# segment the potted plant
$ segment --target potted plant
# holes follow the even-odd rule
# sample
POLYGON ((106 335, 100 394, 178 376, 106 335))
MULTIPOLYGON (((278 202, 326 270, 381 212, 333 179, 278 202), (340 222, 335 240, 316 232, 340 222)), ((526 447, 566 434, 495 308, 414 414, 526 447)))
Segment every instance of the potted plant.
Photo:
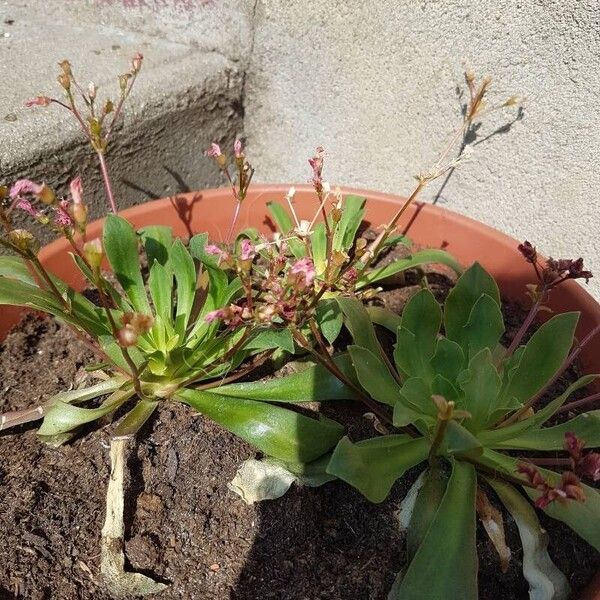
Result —
MULTIPOLYGON (((488 81, 479 86, 468 76, 471 98, 464 121, 432 170, 420 176, 414 193, 404 202, 367 193, 366 198, 331 190, 322 179, 323 153, 319 148, 311 160, 312 188, 290 189, 250 187, 253 171, 237 142, 229 159, 215 143, 209 150, 231 185, 231 191, 217 190, 160 201, 107 217, 104 222, 89 223, 79 180, 72 183, 70 199, 58 200, 48 186, 23 180, 6 192, 6 207, 2 214, 4 242, 18 256, 1 259, 0 302, 46 311, 71 327, 98 356, 90 371, 98 377, 96 383, 61 393, 40 405, 3 414, 2 429, 44 417, 39 433, 51 444, 62 444, 95 419, 116 416, 111 443, 111 467, 102 548, 102 571, 112 595, 151 593, 165 588, 147 575, 125 571, 123 513, 126 445, 161 405, 177 402, 187 403, 297 474, 313 464, 319 484, 336 474, 328 455, 343 435, 343 427, 329 418, 297 411, 292 402, 357 397, 382 419, 384 413, 376 398, 362 392, 349 358, 330 355, 349 312, 347 297, 355 295, 369 302, 379 283, 412 268, 429 263, 442 263, 459 272, 458 264, 436 239, 432 249, 413 253, 385 265, 379 262, 385 253, 407 240, 394 232, 402 219, 418 214, 409 234, 422 246, 429 246, 429 239, 415 235, 421 225, 435 238, 446 220, 457 220, 456 237, 472 254, 458 253, 461 262, 469 265, 477 251, 460 236, 471 223, 442 211, 414 206, 421 189, 456 165, 446 158, 454 145, 481 114, 488 81), (31 233, 13 227, 11 213, 20 208, 43 225, 55 228, 64 238, 39 251, 31 233), (294 354, 313 356, 315 362, 303 364, 301 372, 266 383, 236 383, 269 363, 271 370, 288 362, 294 354), (370 241, 358 233, 365 217, 374 224, 387 224, 370 241), (265 237, 264 217, 268 212, 279 229, 278 235, 265 237), (288 206, 264 203, 281 197, 288 206), (64 253, 71 250, 74 262, 68 265, 64 253), (147 272, 140 260, 139 250, 147 260, 147 272), (97 398, 91 408, 80 406, 97 398), (114 277, 104 272, 109 264, 114 277)), ((77 118, 98 156, 111 211, 117 211, 104 155, 119 113, 141 66, 141 56, 135 57, 130 73, 119 78, 120 102, 95 107, 97 89, 81 90, 68 63, 62 63, 59 81, 65 90, 66 103, 40 96, 32 105, 64 104, 77 118), (86 122, 76 104, 75 93, 82 95, 91 114, 86 122)), ((14 313, 5 312, 2 327, 9 328, 14 313)), ((345 442, 340 443, 332 456, 337 459, 345 442)), ((597 318, 597 307, 588 312, 587 318, 597 318)))

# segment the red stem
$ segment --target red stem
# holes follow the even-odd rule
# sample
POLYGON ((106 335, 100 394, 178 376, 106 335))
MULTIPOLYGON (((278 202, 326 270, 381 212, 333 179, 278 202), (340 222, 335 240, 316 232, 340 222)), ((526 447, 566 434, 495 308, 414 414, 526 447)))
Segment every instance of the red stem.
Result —
POLYGON ((106 163, 103 152, 97 151, 100 167, 103 179, 104 185, 108 198, 110 205, 111 210, 115 215, 118 211, 114 197, 106 163))

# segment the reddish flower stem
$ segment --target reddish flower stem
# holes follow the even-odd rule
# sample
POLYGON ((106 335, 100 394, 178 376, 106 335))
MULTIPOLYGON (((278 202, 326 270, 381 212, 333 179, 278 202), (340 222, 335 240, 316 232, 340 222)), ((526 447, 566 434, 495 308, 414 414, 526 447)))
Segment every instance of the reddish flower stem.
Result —
POLYGON ((118 211, 115 201, 112 188, 107 166, 104 155, 103 151, 97 151, 97 155, 99 160, 100 168, 102 175, 104 186, 106 191, 112 213, 116 214, 118 211))

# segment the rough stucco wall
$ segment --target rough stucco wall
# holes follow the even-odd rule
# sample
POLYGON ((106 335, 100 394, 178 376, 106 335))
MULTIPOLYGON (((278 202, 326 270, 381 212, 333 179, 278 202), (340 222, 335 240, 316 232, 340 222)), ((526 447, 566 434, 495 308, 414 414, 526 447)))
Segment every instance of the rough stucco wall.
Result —
MULTIPOLYGON (((473 158, 461 166, 444 190, 440 200, 443 205, 486 222, 518 238, 535 241, 543 252, 556 256, 582 255, 599 276, 587 288, 600 298, 600 169, 600 120, 597 115, 600 92, 600 5, 597 0, 490 0, 398 1, 332 0, 311 4, 300 0, 259 0, 255 18, 255 43, 246 88, 245 128, 258 181, 307 181, 309 174, 306 160, 316 145, 323 144, 328 151, 326 174, 332 184, 359 186, 403 194, 410 192, 413 175, 430 167, 460 117, 460 104, 455 87, 463 84, 463 67, 494 76, 491 98, 503 99, 512 94, 527 96, 524 116, 506 135, 497 135, 476 146, 473 158)), ((480 129, 480 139, 509 120, 509 114, 495 116, 480 129)), ((434 184, 424 197, 431 199, 440 187, 434 184)))

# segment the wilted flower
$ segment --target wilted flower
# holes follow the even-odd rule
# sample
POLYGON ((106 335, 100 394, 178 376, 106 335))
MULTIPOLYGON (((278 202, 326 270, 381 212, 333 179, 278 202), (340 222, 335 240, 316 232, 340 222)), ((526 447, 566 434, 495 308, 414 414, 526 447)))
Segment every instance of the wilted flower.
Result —
POLYGON ((318 146, 316 149, 315 155, 311 158, 308 161, 313 171, 312 182, 317 192, 322 192, 322 174, 324 155, 324 149, 322 146, 318 146))
POLYGON ((572 432, 567 432, 565 435, 565 441, 564 446, 570 456, 572 463, 572 468, 576 473, 593 481, 600 481, 600 453, 594 452, 583 453, 585 446, 585 441, 572 432))
POLYGON ((537 250, 529 241, 525 241, 521 244, 519 244, 518 249, 519 251, 527 261, 533 264, 537 261, 537 250))
POLYGON ((138 72, 141 68, 144 56, 142 54, 138 52, 133 58, 132 61, 132 65, 135 72, 138 72))
POLYGON ((585 501, 585 494, 578 478, 572 471, 566 471, 561 474, 561 481, 558 486, 554 486, 548 483, 536 466, 530 463, 520 463, 517 468, 517 471, 526 477, 529 482, 538 490, 542 493, 535 502, 535 506, 542 509, 548 506, 552 502, 556 500, 563 501, 570 499, 581 502, 585 501))
POLYGON ((87 221, 87 208, 83 202, 82 193, 83 193, 81 177, 77 177, 70 182, 70 192, 73 200, 72 213, 73 219, 82 230, 84 228, 87 221))

